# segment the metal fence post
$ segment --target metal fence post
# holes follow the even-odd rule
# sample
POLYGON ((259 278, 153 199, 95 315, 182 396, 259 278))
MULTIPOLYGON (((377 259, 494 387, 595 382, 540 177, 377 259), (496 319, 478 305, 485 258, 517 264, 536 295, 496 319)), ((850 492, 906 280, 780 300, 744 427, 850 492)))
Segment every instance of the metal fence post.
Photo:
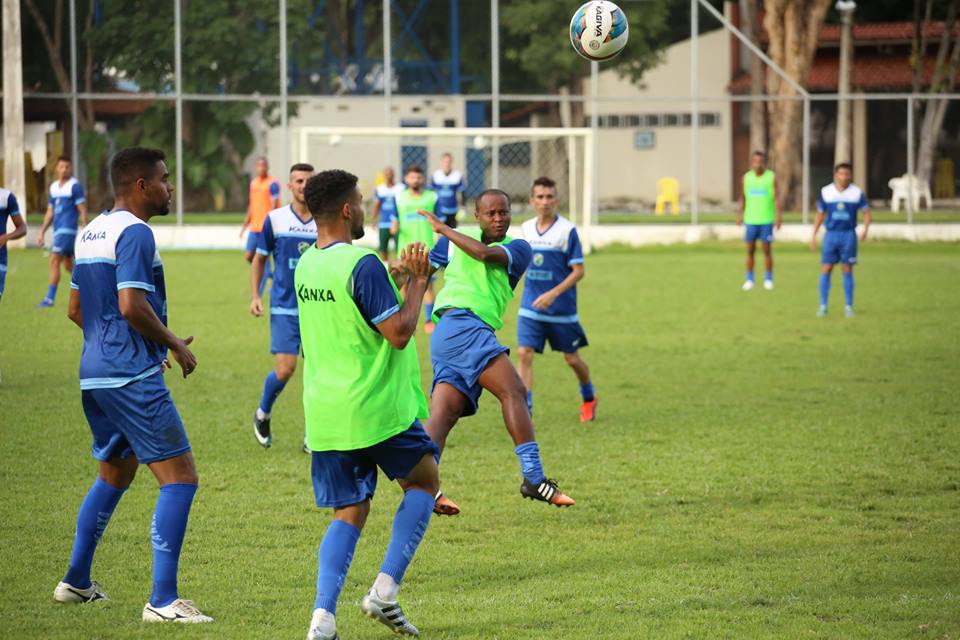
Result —
POLYGON ((279 44, 280 48, 279 55, 280 72, 279 76, 280 88, 281 128, 283 139, 281 144, 282 156, 286 167, 290 165, 288 109, 288 85, 287 52, 287 21, 286 0, 279 0, 279 44))
POLYGON ((80 157, 78 134, 78 112, 77 59, 76 24, 76 0, 70 0, 69 8, 70 20, 70 55, 71 77, 71 152, 72 162, 77 171, 79 178, 84 178, 86 173, 80 157))
POLYGON ((181 32, 181 13, 180 0, 174 0, 175 40, 175 131, 176 181, 176 213, 177 225, 183 225, 184 221, 183 200, 184 189, 183 174, 183 126, 182 71, 181 48, 182 43, 181 32))
MULTIPOLYGON (((491 126, 498 129, 500 125, 500 64, 499 33, 499 0, 490 0, 490 8, 491 16, 490 20, 491 36, 490 44, 491 54, 491 126)), ((498 139, 494 138, 491 142, 491 182, 493 187, 499 187, 499 168, 500 152, 498 139)))
POLYGON ((809 224, 810 190, 810 154, 811 132, 811 105, 809 96, 804 96, 803 101, 803 109, 802 176, 802 222, 804 225, 809 224))
POLYGON ((383 59, 384 105, 384 126, 391 126, 392 91, 392 84, 393 80, 392 73, 392 0, 382 0, 383 26, 383 59))
POLYGON ((914 210, 914 186, 913 182, 915 170, 915 161, 914 148, 915 144, 914 135, 914 107, 913 96, 907 97, 907 170, 908 178, 906 203, 907 219, 907 224, 913 224, 914 210))
POLYGON ((699 5, 698 0, 690 0, 690 76, 691 98, 691 192, 690 196, 691 216, 691 224, 698 225, 699 201, 699 138, 698 134, 699 106, 699 5))

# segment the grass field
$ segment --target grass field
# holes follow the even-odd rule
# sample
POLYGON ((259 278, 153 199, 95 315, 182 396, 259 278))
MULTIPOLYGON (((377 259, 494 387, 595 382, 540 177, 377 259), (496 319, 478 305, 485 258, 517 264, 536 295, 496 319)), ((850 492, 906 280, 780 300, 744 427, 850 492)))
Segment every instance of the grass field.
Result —
MULTIPOLYGON (((596 424, 578 423, 576 382, 555 353, 537 359, 536 421, 546 469, 579 504, 565 512, 519 499, 519 468, 493 400, 485 395, 479 415, 460 424, 452 435, 441 469, 445 489, 465 510, 457 519, 435 519, 405 580, 400 600, 425 638, 959 638, 960 617, 960 246, 866 243, 857 272, 857 318, 842 318, 842 288, 835 274, 832 315, 815 319, 818 259, 798 246, 777 247, 777 290, 741 293, 742 253, 735 244, 605 251, 590 257, 581 291, 581 315, 592 345, 585 351, 601 401, 596 424)), ((13 251, 1 313, 2 500, 0 504, 0 638, 303 638, 314 599, 317 544, 330 515, 313 507, 307 457, 299 451, 303 424, 299 372, 274 409, 275 447, 263 451, 253 440, 249 420, 269 366, 268 321, 248 316, 245 265, 237 253, 166 253, 172 328, 196 336, 197 372, 187 380, 167 378, 192 439, 201 479, 181 562, 181 593, 217 619, 212 626, 170 629, 143 626, 138 617, 150 590, 149 522, 158 489, 145 468, 121 503, 99 547, 93 573, 113 599, 83 607, 55 606, 50 594, 66 568, 77 509, 95 473, 76 378, 81 334, 66 320, 66 286, 52 311, 34 310, 45 289, 45 263, 39 251, 13 251)), ((346 583, 337 616, 344 639, 387 638, 388 630, 362 617, 356 605, 377 572, 400 491, 383 481, 346 583)), ((515 344, 513 310, 501 338, 515 344)), ((421 359, 426 363, 427 341, 419 337, 421 359)))

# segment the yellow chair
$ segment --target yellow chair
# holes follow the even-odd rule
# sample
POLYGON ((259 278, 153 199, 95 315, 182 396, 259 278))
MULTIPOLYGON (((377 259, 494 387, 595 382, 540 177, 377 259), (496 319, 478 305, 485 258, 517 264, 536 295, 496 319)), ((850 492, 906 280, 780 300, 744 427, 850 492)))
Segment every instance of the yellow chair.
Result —
POLYGON ((664 214, 665 205, 670 203, 672 215, 679 215, 680 208, 679 203, 679 184, 678 180, 672 177, 663 177, 656 182, 657 192, 655 210, 655 214, 659 216, 664 214))
POLYGON ((954 176, 954 164, 952 159, 948 158, 942 158, 937 161, 934 183, 934 197, 951 199, 955 197, 954 176))

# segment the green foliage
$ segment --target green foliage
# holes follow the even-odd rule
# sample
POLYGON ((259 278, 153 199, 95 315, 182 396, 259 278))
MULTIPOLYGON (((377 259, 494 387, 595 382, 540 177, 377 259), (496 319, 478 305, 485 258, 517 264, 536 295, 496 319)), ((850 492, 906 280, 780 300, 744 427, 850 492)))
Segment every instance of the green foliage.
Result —
MULTIPOLYGON (((465 509, 460 517, 434 518, 399 593, 405 610, 427 639, 821 638, 956 638, 960 629, 960 564, 956 563, 960 507, 960 325, 960 246, 867 242, 857 269, 858 318, 815 318, 818 257, 798 245, 777 245, 777 290, 741 293, 742 246, 733 244, 602 251, 587 259, 587 277, 579 287, 582 320, 592 344, 584 352, 600 398, 597 423, 579 424, 577 382, 557 352, 536 357, 535 420, 546 469, 579 503, 564 511, 520 499, 518 465, 495 398, 484 393, 478 415, 464 420, 451 434, 441 468, 444 489, 465 509)), ((273 413, 274 447, 264 451, 252 439, 250 417, 271 367, 267 320, 247 313, 248 270, 237 252, 165 252, 171 326, 180 335, 194 335, 199 368, 187 381, 174 370, 165 377, 189 432, 201 478, 181 561, 181 593, 216 618, 214 625, 150 626, 138 620, 150 590, 150 518, 158 491, 153 476, 144 468, 121 502, 100 543, 93 572, 112 599, 84 606, 56 606, 50 594, 67 567, 77 509, 96 472, 76 379, 81 333, 65 319, 66 295, 45 312, 32 309, 46 285, 47 261, 39 251, 12 251, 2 313, 29 321, 29 339, 0 341, 4 501, 0 505, 0 563, 0 638, 303 638, 314 601, 317 546, 331 515, 314 507, 307 456, 300 452, 303 422, 299 371, 280 397, 273 413)), ((359 614, 357 603, 376 575, 401 491, 383 476, 346 582, 336 619, 343 638, 386 639, 388 631, 359 614)), ((425 388, 429 389, 428 336, 417 335, 425 388)), ((515 347, 515 303, 499 338, 515 347)), ((837 272, 832 296, 837 311, 843 295, 837 272)))

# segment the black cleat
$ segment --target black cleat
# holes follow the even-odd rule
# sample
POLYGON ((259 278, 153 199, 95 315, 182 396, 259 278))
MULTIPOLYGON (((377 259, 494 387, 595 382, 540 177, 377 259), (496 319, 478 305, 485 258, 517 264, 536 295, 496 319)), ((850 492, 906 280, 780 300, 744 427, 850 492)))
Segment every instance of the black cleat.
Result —
POLYGON ((523 482, 520 488, 521 495, 525 498, 542 501, 561 507, 573 506, 575 502, 572 498, 566 495, 560 490, 555 481, 547 479, 537 485, 524 478, 523 482))
POLYGON ((272 437, 270 427, 270 419, 266 418, 262 420, 258 419, 256 410, 253 417, 254 434, 259 444, 265 448, 270 448, 272 444, 272 437))

